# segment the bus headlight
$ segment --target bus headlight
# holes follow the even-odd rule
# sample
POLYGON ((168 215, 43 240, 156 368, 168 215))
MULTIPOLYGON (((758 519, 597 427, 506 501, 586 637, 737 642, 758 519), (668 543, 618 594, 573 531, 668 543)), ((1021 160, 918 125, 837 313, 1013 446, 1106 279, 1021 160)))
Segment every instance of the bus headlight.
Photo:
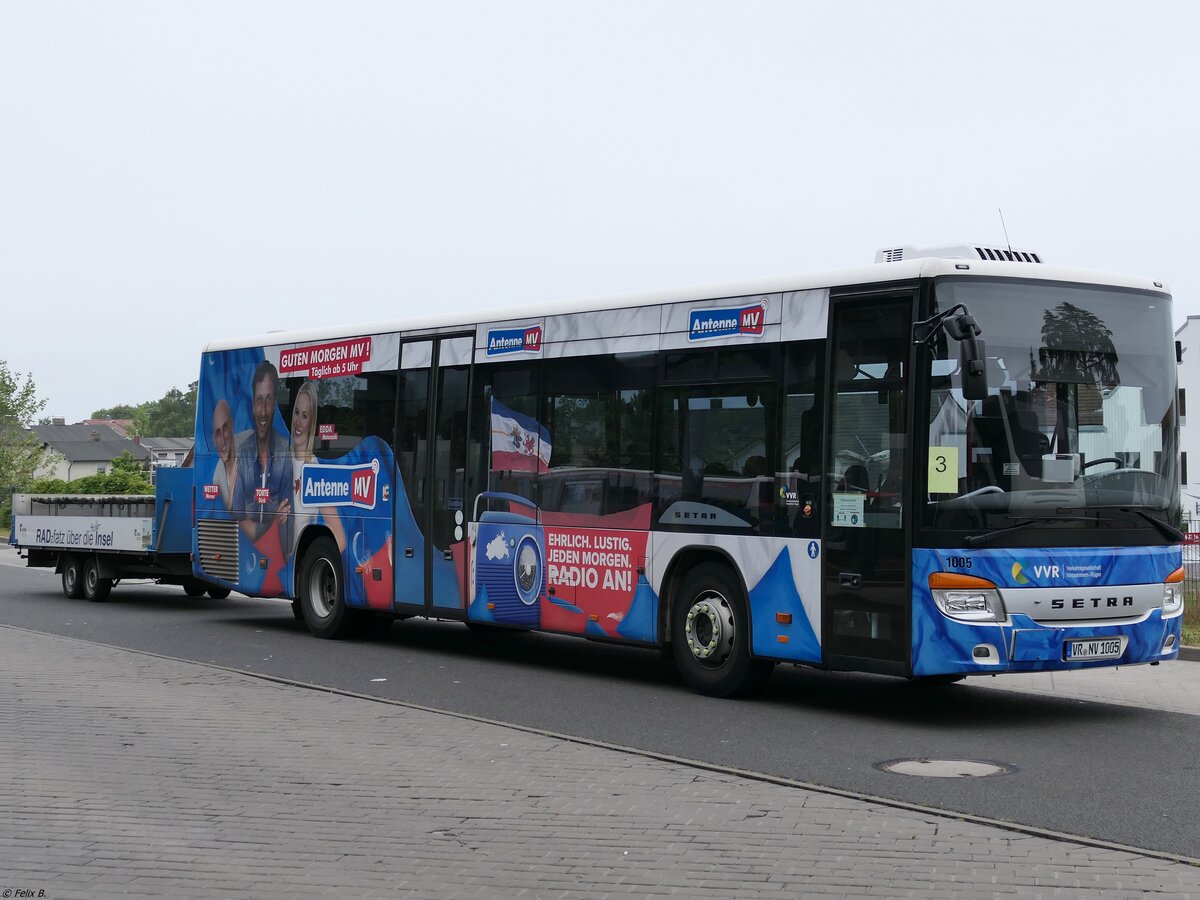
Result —
POLYGON ((932 573, 929 580, 931 592, 935 603, 942 613, 957 620, 975 622, 1003 622, 1006 618, 1006 613, 999 591, 993 583, 985 579, 954 573, 932 573))
POLYGON ((1181 567, 1171 574, 1166 580, 1162 605, 1162 617, 1172 617, 1182 613, 1184 605, 1184 569, 1181 567))

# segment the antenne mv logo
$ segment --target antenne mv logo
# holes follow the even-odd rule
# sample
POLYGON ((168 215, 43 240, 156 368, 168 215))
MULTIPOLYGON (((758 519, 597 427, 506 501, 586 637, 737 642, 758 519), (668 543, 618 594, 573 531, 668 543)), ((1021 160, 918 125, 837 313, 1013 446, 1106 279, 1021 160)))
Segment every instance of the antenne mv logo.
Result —
POLYGON ((744 307, 720 309, 695 309, 690 311, 688 341, 698 341, 716 338, 742 335, 751 336, 762 336, 765 332, 766 317, 769 301, 764 297, 759 303, 744 307))
POLYGON ((365 509, 374 509, 376 504, 379 464, 378 460, 372 460, 367 464, 347 465, 305 464, 301 476, 301 502, 307 506, 350 506, 365 509))
POLYGON ((486 356, 493 356, 516 353, 538 353, 542 350, 543 336, 543 324, 539 323, 531 326, 489 330, 486 347, 486 356))

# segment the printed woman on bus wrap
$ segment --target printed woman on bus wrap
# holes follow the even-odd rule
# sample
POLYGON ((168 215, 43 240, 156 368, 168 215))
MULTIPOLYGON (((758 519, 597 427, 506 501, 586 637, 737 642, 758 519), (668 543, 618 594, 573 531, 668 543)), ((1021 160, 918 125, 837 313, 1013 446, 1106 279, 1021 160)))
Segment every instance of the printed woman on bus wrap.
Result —
POLYGON ((292 410, 290 449, 293 471, 293 505, 294 517, 293 542, 297 544, 305 527, 313 522, 319 514, 332 534, 340 552, 344 552, 347 544, 345 529, 336 507, 328 506, 306 505, 303 500, 303 468, 305 464, 316 462, 314 447, 317 425, 318 393, 316 383, 310 380, 304 382, 299 389, 292 410))

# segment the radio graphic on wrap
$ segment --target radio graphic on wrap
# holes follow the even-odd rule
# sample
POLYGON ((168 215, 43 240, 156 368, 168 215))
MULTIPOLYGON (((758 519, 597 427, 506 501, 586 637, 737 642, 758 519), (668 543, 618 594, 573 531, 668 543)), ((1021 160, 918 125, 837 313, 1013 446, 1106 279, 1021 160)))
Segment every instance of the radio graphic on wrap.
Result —
POLYGON ((688 341, 699 341, 732 336, 762 336, 764 332, 768 303, 765 298, 758 303, 743 307, 719 309, 691 309, 689 316, 688 341))
POLYGON ((534 325, 502 329, 493 329, 488 331, 486 350, 487 357, 514 353, 541 353, 543 337, 543 325, 539 323, 534 325))
POLYGON ((368 463, 349 465, 305 464, 302 470, 300 492, 302 504, 306 506, 347 506, 370 510, 375 508, 376 503, 379 465, 378 459, 368 463))

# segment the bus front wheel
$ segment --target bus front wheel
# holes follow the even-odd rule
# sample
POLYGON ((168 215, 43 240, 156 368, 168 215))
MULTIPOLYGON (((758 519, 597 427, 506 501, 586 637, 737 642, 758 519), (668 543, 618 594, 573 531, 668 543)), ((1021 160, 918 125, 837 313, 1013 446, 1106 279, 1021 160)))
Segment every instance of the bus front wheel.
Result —
POLYGON ((65 597, 72 599, 80 599, 83 595, 83 566, 79 556, 75 554, 70 554, 65 559, 62 569, 62 586, 65 597))
POLYGON ((313 542, 304 556, 299 584, 300 603, 305 622, 310 632, 317 637, 333 639, 349 636, 353 624, 351 612, 345 605, 343 577, 340 554, 336 544, 331 538, 323 537, 313 542))
POLYGON ((741 696, 752 692, 764 683, 773 669, 773 663, 753 658, 750 653, 750 629, 744 593, 735 575, 728 567, 716 562, 706 562, 695 567, 686 577, 672 609, 671 641, 676 665, 685 681, 700 694, 718 697, 741 696))

